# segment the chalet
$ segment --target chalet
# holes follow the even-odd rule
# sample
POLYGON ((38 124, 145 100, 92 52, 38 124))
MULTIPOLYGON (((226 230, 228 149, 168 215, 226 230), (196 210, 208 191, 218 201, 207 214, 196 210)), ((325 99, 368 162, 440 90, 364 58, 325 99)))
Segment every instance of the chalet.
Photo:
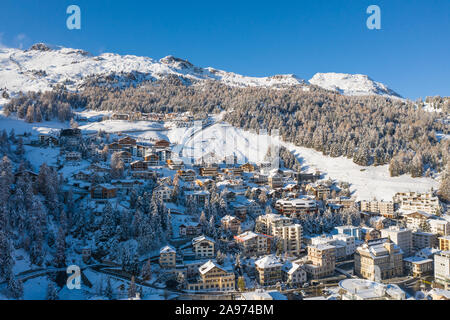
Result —
POLYGON ((131 163, 130 166, 131 171, 144 171, 148 170, 148 164, 149 163, 139 160, 131 163))
POLYGON ((153 153, 152 153, 145 156, 144 159, 148 164, 150 166, 155 166, 159 165, 159 158, 157 154, 153 153))
POLYGON ((179 170, 183 169, 184 165, 183 161, 179 159, 167 159, 166 162, 169 169, 174 170, 179 170))
POLYGON ((200 235, 201 233, 202 228, 200 224, 195 222, 187 222, 189 223, 180 224, 179 227, 179 233, 180 237, 194 237, 200 235))
POLYGON ((125 137, 120 139, 119 139, 118 143, 123 147, 132 148, 134 146, 136 146, 136 140, 128 136, 125 137))
POLYGON ((240 220, 238 218, 234 216, 226 215, 221 220, 221 226, 223 230, 229 231, 234 234, 237 234, 241 224, 240 220))
POLYGON ((108 151, 111 153, 117 152, 122 150, 122 146, 117 142, 113 142, 108 145, 108 151))
POLYGON ((156 178, 157 176, 155 172, 153 171, 132 171, 131 173, 131 177, 135 179, 151 180, 156 178))
POLYGON ((235 176, 241 176, 243 172, 243 170, 239 167, 234 167, 230 168, 227 168, 223 169, 223 172, 228 175, 235 176))
POLYGON ((202 179, 196 179, 194 183, 200 187, 204 188, 208 188, 212 186, 214 182, 213 180, 206 178, 202 179))
POLYGON ((109 166, 97 163, 93 163, 87 168, 90 170, 94 172, 98 172, 109 173, 111 169, 109 166))
POLYGON ((169 141, 162 139, 157 141, 156 141, 154 145, 155 148, 159 148, 163 149, 164 148, 168 148, 170 145, 169 141))
POLYGON ((243 172, 251 172, 255 171, 255 166, 249 163, 247 163, 240 166, 240 168, 241 168, 243 172))
POLYGON ((215 241, 212 239, 208 237, 204 236, 200 236, 193 239, 192 240, 193 251, 194 251, 196 258, 212 258, 214 257, 214 253, 215 241))
POLYGON ((92 200, 93 199, 106 199, 115 198, 116 196, 117 191, 117 187, 114 186, 110 184, 100 184, 96 185, 92 185, 90 191, 92 200))
POLYGON ((76 151, 65 152, 65 160, 69 162, 74 162, 81 161, 82 157, 81 153, 76 151))
POLYGON ((416 212, 404 213, 403 216, 406 221, 406 224, 409 229, 422 229, 430 228, 429 224, 427 220, 434 216, 423 211, 414 211, 416 212))
POLYGON ((23 170, 16 172, 14 176, 15 180, 15 184, 20 177, 30 180, 29 181, 34 183, 37 180, 38 174, 33 172, 29 170, 23 170))
POLYGON ((178 170, 177 172, 177 176, 178 174, 179 178, 187 182, 196 180, 195 179, 196 175, 194 170, 190 170, 191 169, 187 170, 178 170))
POLYGON ((143 182, 139 180, 135 179, 114 179, 116 180, 111 180, 111 184, 117 187, 121 192, 126 194, 133 188, 143 185, 143 182))
POLYGON ((118 153, 120 157, 124 163, 130 163, 132 160, 132 154, 130 152, 124 151, 119 151, 118 153))
POLYGON ((199 168, 199 172, 201 176, 217 176, 218 172, 218 168, 213 166, 209 166, 207 167, 201 167, 199 168))
POLYGON ((92 174, 91 172, 87 171, 79 171, 73 175, 74 179, 84 181, 90 181, 92 174))

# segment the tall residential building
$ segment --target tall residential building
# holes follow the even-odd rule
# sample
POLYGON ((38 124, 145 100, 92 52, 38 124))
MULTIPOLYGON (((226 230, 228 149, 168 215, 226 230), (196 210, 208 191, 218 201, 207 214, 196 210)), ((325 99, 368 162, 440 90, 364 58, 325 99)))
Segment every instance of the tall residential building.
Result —
POLYGON ((392 226, 388 228, 381 230, 381 238, 389 238, 394 243, 401 248, 405 256, 411 255, 412 249, 412 230, 405 228, 401 228, 397 226, 392 226))
POLYGON ((336 247, 328 244, 317 244, 308 246, 308 256, 307 258, 309 263, 305 263, 303 267, 311 279, 319 279, 324 277, 333 275, 335 270, 336 254, 336 247))
POLYGON ((396 245, 385 238, 381 238, 383 239, 371 240, 356 249, 354 263, 354 273, 360 277, 375 281, 400 276, 403 274, 403 255, 401 249, 396 245))
POLYGON ((276 228, 292 224, 292 219, 287 217, 285 217, 279 214, 275 214, 272 213, 263 215, 257 217, 256 222, 256 230, 264 234, 270 235, 274 235, 276 232, 276 228))
POLYGON ((282 242, 283 246, 283 251, 291 255, 295 255, 296 256, 300 255, 301 250, 302 238, 302 226, 299 224, 292 224, 276 228, 274 236, 278 238, 278 240, 282 242))
POLYGON ((434 256, 434 271, 435 281, 443 285, 444 285, 445 289, 449 289, 450 287, 450 251, 444 251, 434 256))

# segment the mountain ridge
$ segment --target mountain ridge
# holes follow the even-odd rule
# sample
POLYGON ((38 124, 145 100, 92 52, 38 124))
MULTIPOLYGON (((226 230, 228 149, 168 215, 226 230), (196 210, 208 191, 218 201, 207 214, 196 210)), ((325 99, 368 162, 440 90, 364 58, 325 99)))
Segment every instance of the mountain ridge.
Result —
POLYGON ((396 98, 401 98, 398 94, 383 84, 375 81, 364 75, 338 74, 332 73, 318 73, 308 81, 293 74, 285 74, 262 77, 251 77, 210 67, 198 67, 187 60, 169 55, 158 60, 148 57, 110 53, 106 53, 96 56, 84 50, 37 43, 26 50, 7 48, 0 48, 0 88, 5 89, 14 95, 21 91, 46 91, 59 84, 64 84, 69 90, 79 90, 88 76, 106 76, 111 74, 128 73, 136 72, 147 75, 146 79, 150 78, 159 79, 172 75, 183 77, 192 81, 215 80, 230 86, 280 88, 298 85, 307 86, 311 84, 346 95, 379 95, 396 98))

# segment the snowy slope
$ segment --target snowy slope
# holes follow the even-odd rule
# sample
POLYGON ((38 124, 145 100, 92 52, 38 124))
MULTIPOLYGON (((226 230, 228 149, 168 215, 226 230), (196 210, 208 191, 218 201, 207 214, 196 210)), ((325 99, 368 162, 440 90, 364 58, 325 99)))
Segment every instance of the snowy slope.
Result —
MULTIPOLYGON (((263 77, 250 77, 215 69, 210 67, 204 68, 198 67, 186 60, 170 56, 157 60, 147 57, 142 57, 131 55, 121 55, 110 53, 94 56, 83 50, 59 47, 49 47, 40 43, 27 50, 7 48, 0 48, 0 89, 6 89, 10 93, 14 94, 20 91, 46 91, 58 84, 65 84, 68 89, 75 90, 80 88, 86 78, 90 76, 100 76, 112 74, 120 74, 139 73, 140 77, 133 81, 160 79, 169 75, 182 76, 192 81, 215 80, 231 86, 250 86, 279 87, 297 85, 302 84, 306 86, 308 82, 292 74, 263 77)), ((358 95, 377 94, 387 96, 400 97, 396 93, 381 83, 372 80, 364 75, 354 75, 331 73, 318 73, 309 82, 327 89, 335 90, 346 95, 358 95)))
MULTIPOLYGON (((351 183, 350 189, 358 200, 365 199, 392 200, 393 195, 397 192, 415 191, 420 192, 429 191, 433 186, 434 190, 439 186, 437 181, 430 178, 413 178, 409 175, 403 175, 399 177, 389 177, 388 165, 364 167, 357 165, 350 159, 344 157, 334 158, 326 156, 312 149, 297 146, 280 141, 279 144, 284 146, 296 156, 305 170, 313 171, 317 169, 326 174, 326 179, 330 178, 351 183)), ((260 135, 227 125, 223 123, 217 123, 192 136, 192 128, 181 128, 169 131, 167 135, 172 143, 181 143, 183 146, 177 146, 174 150, 177 154, 181 149, 184 162, 188 162, 190 157, 198 158, 203 155, 214 153, 218 159, 222 159, 226 156, 235 155, 239 163, 264 161, 268 146, 277 144, 279 140, 274 137, 260 135)))
POLYGON ((383 84, 373 80, 366 75, 358 74, 332 73, 316 73, 308 82, 326 89, 336 91, 344 95, 378 95, 390 97, 401 98, 401 96, 383 84))

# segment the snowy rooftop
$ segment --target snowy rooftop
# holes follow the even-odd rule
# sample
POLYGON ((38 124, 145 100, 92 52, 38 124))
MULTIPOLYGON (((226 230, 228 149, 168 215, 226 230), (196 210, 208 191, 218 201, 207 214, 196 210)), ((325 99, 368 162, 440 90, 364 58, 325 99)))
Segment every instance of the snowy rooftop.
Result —
POLYGON ((354 295, 361 299, 374 299, 386 297, 391 297, 397 299, 405 299, 406 296, 404 291, 394 284, 385 285, 380 283, 368 280, 362 279, 346 279, 339 282, 339 286, 350 294, 354 295))
POLYGON ((262 258, 261 258, 255 262, 255 265, 260 268, 265 268, 282 267, 282 263, 280 259, 274 255, 269 255, 262 258))
POLYGON ((160 254, 165 253, 176 253, 176 252, 175 248, 169 245, 166 246, 160 249, 160 254))

